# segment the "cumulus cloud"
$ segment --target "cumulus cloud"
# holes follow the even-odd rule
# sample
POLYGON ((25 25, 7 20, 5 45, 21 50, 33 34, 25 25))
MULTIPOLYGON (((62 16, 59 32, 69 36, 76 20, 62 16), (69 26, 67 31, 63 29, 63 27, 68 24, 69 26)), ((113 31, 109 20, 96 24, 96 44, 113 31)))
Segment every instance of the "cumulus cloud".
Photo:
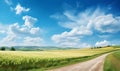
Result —
MULTIPOLYGON (((90 36, 96 32, 97 31, 99 31, 99 33, 115 33, 120 31, 120 23, 119 25, 120 18, 119 16, 115 17, 114 18, 112 14, 105 14, 105 12, 104 12, 99 8, 98 8, 94 10, 92 9, 87 9, 83 12, 78 12, 66 11, 62 13, 64 14, 58 15, 60 14, 56 14, 51 16, 52 18, 56 18, 57 19, 59 24, 63 27, 70 29, 70 31, 65 31, 60 34, 56 34, 52 36, 52 39, 55 43, 60 44, 64 44, 70 42, 65 40, 70 40, 71 40, 71 42, 71 43, 75 43, 73 42, 77 43, 80 45, 82 44, 79 44, 80 42, 81 38, 82 40, 82 37, 86 36, 90 36), (76 39, 80 41, 77 41, 72 40, 71 39, 74 38, 78 38, 76 39)), ((71 45, 70 43, 69 45, 71 45)))
POLYGON ((38 27, 34 28, 31 28, 30 33, 33 34, 38 34, 40 32, 40 28, 38 27))
POLYGON ((25 27, 20 27, 22 26, 18 25, 18 23, 14 23, 16 24, 13 24, 9 26, 10 32, 15 34, 18 35, 24 35, 22 36, 26 35, 24 36, 28 35, 31 36, 35 35, 39 36, 38 35, 40 32, 40 28, 38 27, 29 28, 25 27))
POLYGON ((23 16, 23 20, 25 21, 24 25, 30 28, 31 27, 32 27, 37 20, 37 18, 34 18, 30 16, 26 15, 27 16, 23 16))
POLYGON ((26 45, 26 46, 31 44, 32 45, 38 46, 42 45, 43 39, 40 37, 41 31, 40 27, 36 27, 34 26, 35 20, 33 19, 38 19, 30 16, 26 16, 30 18, 24 19, 25 22, 24 23, 20 25, 19 23, 15 23, 10 25, 5 25, 7 26, 3 25, 0 24, 0 28, 1 32, 0 34, 1 34, 3 29, 5 33, 6 32, 5 34, 4 32, 5 37, 1 39, 0 44, 1 45, 6 46, 10 46, 14 45, 12 46, 18 45, 16 46, 21 45, 26 45), (26 19, 27 21, 29 24, 30 25, 26 25, 26 19))
MULTIPOLYGON (((78 13, 77 15, 73 12, 69 11, 65 11, 63 14, 63 17, 66 18, 65 21, 61 21, 60 19, 59 24, 66 28, 70 29, 70 31, 66 31, 60 34, 56 34, 52 36, 52 39, 55 43, 63 45, 67 44, 67 46, 71 46, 72 43, 74 47, 75 46, 79 46, 83 47, 83 45, 86 46, 87 44, 87 46, 90 44, 82 43, 81 44, 80 40, 83 36, 88 35, 92 35, 93 32, 89 29, 91 29, 88 25, 89 22, 90 24, 90 18, 92 17, 88 17, 88 11, 87 11, 83 13, 78 13)), ((62 17, 60 16, 61 17, 57 17, 57 19, 62 17)), ((58 14, 57 16, 59 16, 58 14)))
POLYGON ((17 4, 15 9, 16 13, 17 14, 21 14, 23 12, 27 12, 31 9, 23 7, 19 4, 17 4))
POLYGON ((34 24, 37 20, 38 19, 30 16, 23 16, 23 20, 25 21, 23 25, 19 25, 18 23, 15 23, 9 26, 9 30, 11 30, 9 32, 17 35, 21 35, 26 36, 26 35, 33 36, 38 36, 40 33, 40 28, 38 27, 34 27, 34 24))
POLYGON ((65 48, 65 46, 70 47, 90 47, 92 45, 89 44, 80 42, 80 38, 83 36, 75 35, 74 35, 68 32, 62 32, 64 33, 60 34, 53 35, 51 39, 60 46, 64 46, 65 48))
POLYGON ((105 40, 104 41, 100 41, 96 42, 95 46, 106 46, 110 44, 109 41, 105 40))
POLYGON ((52 40, 56 42, 57 43, 69 42, 67 41, 71 42, 78 42, 80 39, 79 38, 67 35, 67 32, 63 32, 61 35, 57 34, 52 37, 52 40))
POLYGON ((99 16, 94 19, 93 22, 95 25, 95 29, 103 33, 106 32, 111 33, 115 33, 120 31, 120 22, 119 24, 120 20, 120 19, 119 15, 118 17, 113 17, 113 15, 112 14, 108 14, 108 15, 99 16))

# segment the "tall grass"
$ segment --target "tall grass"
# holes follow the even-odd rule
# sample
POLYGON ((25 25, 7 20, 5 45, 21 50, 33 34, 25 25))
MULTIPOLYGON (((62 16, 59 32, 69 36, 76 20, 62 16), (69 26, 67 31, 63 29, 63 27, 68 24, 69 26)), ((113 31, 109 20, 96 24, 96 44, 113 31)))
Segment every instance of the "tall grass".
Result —
POLYGON ((120 71, 120 50, 118 51, 117 51, 107 56, 107 57, 105 61, 104 67, 104 71, 120 71))

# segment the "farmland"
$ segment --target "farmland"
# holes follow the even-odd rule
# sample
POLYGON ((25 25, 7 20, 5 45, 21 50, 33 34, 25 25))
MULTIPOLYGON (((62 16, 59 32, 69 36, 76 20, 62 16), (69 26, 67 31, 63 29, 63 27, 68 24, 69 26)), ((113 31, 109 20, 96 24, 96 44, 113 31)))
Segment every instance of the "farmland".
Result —
POLYGON ((112 51, 117 50, 117 48, 109 47, 105 47, 107 48, 89 49, 91 48, 81 49, 77 49, 61 50, 54 50, 38 51, 0 51, 0 71, 27 71, 33 69, 38 69, 36 68, 42 69, 55 68, 53 67, 60 66, 73 63, 87 60, 92 58, 100 54, 101 54, 112 51))

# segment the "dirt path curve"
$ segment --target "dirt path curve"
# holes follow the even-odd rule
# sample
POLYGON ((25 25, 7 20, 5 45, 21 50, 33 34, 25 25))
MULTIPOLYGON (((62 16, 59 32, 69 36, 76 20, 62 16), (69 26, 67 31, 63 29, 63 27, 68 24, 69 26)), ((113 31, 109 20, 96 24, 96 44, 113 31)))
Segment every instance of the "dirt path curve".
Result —
POLYGON ((63 67, 61 68, 50 70, 47 71, 103 71, 104 62, 105 58, 109 53, 106 54, 104 54, 98 57, 91 60, 80 63, 68 66, 63 67))

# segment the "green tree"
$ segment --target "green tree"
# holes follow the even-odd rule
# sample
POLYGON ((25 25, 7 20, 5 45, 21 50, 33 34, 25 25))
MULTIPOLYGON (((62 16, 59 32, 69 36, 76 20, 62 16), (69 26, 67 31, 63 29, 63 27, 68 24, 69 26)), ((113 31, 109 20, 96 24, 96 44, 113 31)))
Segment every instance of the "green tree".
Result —
POLYGON ((5 47, 1 47, 0 50, 5 51, 7 49, 5 47))
POLYGON ((11 51, 15 51, 15 48, 13 47, 10 48, 11 51))

